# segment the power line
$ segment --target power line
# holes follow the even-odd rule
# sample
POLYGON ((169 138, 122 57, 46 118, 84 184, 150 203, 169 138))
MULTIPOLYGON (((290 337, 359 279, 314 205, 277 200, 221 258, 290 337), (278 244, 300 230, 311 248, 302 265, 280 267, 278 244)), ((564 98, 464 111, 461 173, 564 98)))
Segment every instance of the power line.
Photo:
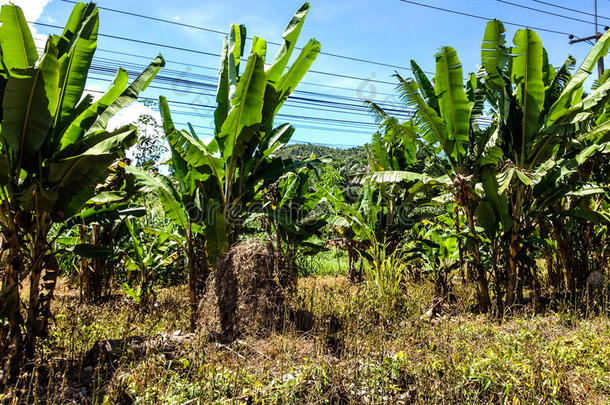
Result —
MULTIPOLYGON (((306 85, 327 88, 339 90, 343 90, 355 92, 359 92, 360 90, 353 88, 336 86, 310 82, 302 81, 299 86, 306 85)), ((96 51, 101 52, 121 55, 148 60, 150 60, 151 57, 132 53, 122 52, 114 50, 109 50, 101 48, 97 48, 96 51)), ((166 59, 166 63, 170 64, 174 64, 203 69, 215 71, 213 72, 217 73, 219 68, 210 67, 208 66, 198 65, 166 59)), ((390 93, 375 91, 375 94, 380 95, 393 96, 394 94, 390 93)), ((124 61, 119 61, 115 60, 116 62, 125 63, 124 61)))
MULTIPOLYGON (((179 22, 132 12, 100 6, 98 4, 97 8, 103 10, 150 20, 199 30, 226 36, 228 33, 221 30, 184 23, 179 22)), ((320 55, 328 56, 348 60, 397 69, 408 70, 413 70, 410 68, 397 65, 394 65, 382 62, 378 62, 361 58, 342 55, 328 52, 320 51, 320 55)), ((73 0, 61 0, 67 3, 77 4, 77 2, 73 0)), ((267 43, 279 46, 283 45, 276 42, 267 41, 267 43)), ((295 47, 295 49, 301 50, 303 48, 295 47)), ((426 72, 424 73, 435 74, 432 72, 426 72)), ((247 37, 247 39, 252 39, 251 37, 247 37)))
MULTIPOLYGON (((363 104, 361 99, 342 95, 336 95, 300 90, 295 90, 287 101, 287 106, 297 108, 304 108, 311 110, 313 105, 316 111, 332 112, 342 114, 364 115, 368 117, 369 108, 363 104), (340 100, 347 102, 333 101, 340 100), (332 99, 326 100, 320 98, 332 99)), ((212 76, 190 73, 185 73, 165 68, 162 73, 156 76, 155 83, 166 83, 171 84, 171 88, 153 84, 148 87, 162 90, 193 94, 215 98, 216 78, 212 76), (194 80, 187 80, 182 77, 192 77, 194 80), (203 91, 192 91, 197 88, 203 88, 203 91), (172 77, 172 73, 179 77, 172 77), (186 89, 178 87, 183 85, 186 89)), ((136 77, 146 66, 134 63, 127 63, 111 59, 95 57, 90 67, 91 72, 114 78, 117 65, 122 64, 129 76, 136 77)), ((377 103, 389 113, 408 120, 414 111, 405 108, 402 104, 379 101, 377 103)), ((90 75, 90 79, 109 82, 111 80, 90 75)))
MULTIPOLYGON (((377 124, 373 123, 347 120, 332 119, 321 117, 316 117, 281 114, 277 114, 278 118, 294 120, 299 120, 303 122, 316 121, 323 123, 329 122, 334 126, 355 126, 364 129, 364 127, 377 128, 377 124)), ((209 109, 216 109, 215 105, 172 100, 167 100, 168 104, 184 107, 193 107, 209 109)), ((180 115, 194 116, 202 118, 212 118, 214 115, 180 111, 173 111, 173 114, 180 115)), ((339 128, 332 128, 333 131, 358 133, 367 134, 371 134, 371 132, 364 132, 351 130, 349 131, 339 128)), ((298 125, 299 127, 326 130, 331 130, 331 128, 314 127, 303 125, 298 125)), ((141 96, 137 99, 155 102, 158 101, 153 98, 141 96)), ((90 90, 88 91, 100 94, 104 94, 104 91, 94 90, 90 90)))
MULTIPOLYGON (((451 13, 458 15, 465 16, 482 20, 489 21, 493 20, 495 18, 491 18, 460 11, 445 8, 422 3, 417 2, 409 0, 399 0, 401 2, 418 6, 437 10, 440 11, 451 13)), ((525 28, 530 28, 535 29, 540 31, 552 33, 560 35, 570 36, 571 34, 566 32, 543 28, 537 27, 516 23, 503 21, 504 24, 514 26, 525 28)))
MULTIPOLYGON (((555 4, 540 0, 532 0, 538 3, 547 5, 553 7, 581 14, 590 16, 595 17, 595 14, 563 6, 555 4)), ((610 20, 610 17, 606 17, 598 15, 599 16, 596 17, 605 19, 610 20)))
MULTIPOLYGON (((125 37, 108 34, 98 33, 98 36, 119 40, 137 43, 147 45, 187 52, 206 55, 207 56, 221 57, 221 55, 219 54, 200 50, 192 49, 171 45, 125 37)), ((374 79, 370 79, 354 76, 314 70, 309 70, 308 72, 320 75, 324 75, 342 78, 385 84, 392 85, 396 85, 396 83, 374 79)), ((29 23, 41 26, 59 29, 63 29, 63 27, 45 23, 27 21, 29 23)))
POLYGON ((499 2, 513 6, 545 14, 562 18, 567 19, 573 21, 580 22, 588 24, 595 24, 589 21, 580 19, 573 17, 544 10, 524 5, 515 3, 509 1, 503 0, 496 0, 499 2))
MULTIPOLYGON (((595 39, 596 43, 602 36, 602 34, 598 32, 598 5, 597 0, 594 0, 594 23, 595 34, 591 36, 583 38, 578 39, 574 39, 574 36, 570 37, 569 45, 570 44, 578 43, 582 42, 586 42, 590 43, 590 40, 595 39)), ((605 70, 604 65, 604 60, 603 56, 598 59, 597 63, 598 69, 598 76, 600 80, 605 70)), ((608 29, 608 27, 605 28, 608 29)))
MULTIPOLYGON (((307 144, 327 147, 340 149, 355 148, 363 146, 364 145, 350 144, 328 143, 324 143, 308 141, 300 139, 291 139, 287 144, 307 144)), ((176 125, 186 126, 190 124, 193 128, 208 130, 214 130, 215 128, 210 126, 206 126, 187 123, 181 122, 175 122, 176 125)), ((198 135, 201 137, 213 138, 213 135, 198 135)), ((362 134, 369 134, 368 132, 362 134)), ((361 131, 356 133, 362 133, 361 131)), ((352 131, 349 132, 353 133, 352 131)))
MULTIPOLYGON (((294 93, 299 94, 330 98, 331 99, 355 102, 356 104, 345 102, 334 101, 308 97, 292 95, 288 98, 288 102, 294 102, 331 107, 340 108, 340 113, 344 113, 346 109, 353 111, 358 111, 368 113, 369 109, 366 105, 362 104, 362 100, 346 96, 332 95, 295 89, 294 93)), ((172 91, 179 93, 185 93, 202 95, 215 97, 215 92, 204 93, 191 90, 194 87, 202 87, 209 90, 216 90, 216 85, 202 82, 181 79, 161 74, 156 76, 155 82, 170 83, 175 86, 178 85, 188 86, 190 89, 183 89, 175 87, 171 88, 152 85, 148 87, 172 91)), ((381 101, 377 103, 384 108, 388 113, 403 114, 411 112, 400 104, 389 103, 381 101)), ((97 64, 91 64, 91 72, 97 72, 103 75, 113 77, 115 72, 115 64, 113 63, 106 66, 101 66, 97 64)), ((138 71, 143 70, 143 67, 135 67, 133 71, 126 70, 132 76, 136 76, 138 71)), ((99 78, 91 76, 92 79, 101 80, 106 80, 99 78)), ((170 73, 168 70, 163 73, 170 73)))

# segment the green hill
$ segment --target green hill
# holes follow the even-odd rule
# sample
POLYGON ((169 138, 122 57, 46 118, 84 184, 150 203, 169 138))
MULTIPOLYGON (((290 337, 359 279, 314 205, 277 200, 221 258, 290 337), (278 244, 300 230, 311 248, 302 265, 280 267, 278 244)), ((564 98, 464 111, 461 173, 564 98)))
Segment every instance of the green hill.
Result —
POLYGON ((323 157, 330 157, 333 162, 333 166, 338 167, 343 165, 347 162, 359 163, 365 166, 368 162, 368 155, 367 148, 364 146, 351 148, 347 149, 335 148, 320 145, 308 144, 291 144, 280 150, 277 154, 283 158, 302 159, 310 157, 313 155, 318 158, 323 157))

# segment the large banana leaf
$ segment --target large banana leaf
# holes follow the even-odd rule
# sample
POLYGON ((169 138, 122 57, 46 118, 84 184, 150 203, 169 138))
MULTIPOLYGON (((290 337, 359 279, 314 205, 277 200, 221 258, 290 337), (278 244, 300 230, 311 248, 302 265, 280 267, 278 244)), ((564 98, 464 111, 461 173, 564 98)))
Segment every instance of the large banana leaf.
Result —
POLYGON ((98 100, 81 113, 77 118, 72 121, 64 133, 60 141, 59 150, 62 151, 69 146, 83 137, 99 116, 102 113, 108 109, 126 89, 128 82, 128 73, 120 67, 114 79, 106 93, 98 100))
POLYGON ((560 96, 550 109, 546 123, 547 126, 551 126, 568 111, 572 102, 574 94, 579 88, 582 89, 582 85, 592 72, 599 59, 607 55, 610 44, 610 32, 606 32, 596 43, 569 82, 568 82, 560 96))
POLYGON ((55 127, 64 128, 64 122, 72 117, 76 106, 82 97, 92 59, 97 46, 97 38, 99 23, 98 10, 92 2, 87 5, 79 4, 75 8, 67 24, 75 31, 67 33, 65 29, 62 38, 70 37, 70 48, 60 59, 61 68, 60 81, 61 94, 57 112, 55 114, 55 127))
POLYGON ((454 158, 460 161, 462 156, 466 153, 469 141, 470 119, 470 106, 463 85, 463 80, 462 67, 459 61, 456 51, 450 47, 443 47, 440 52, 436 54, 436 63, 435 88, 439 103, 439 108, 441 116, 444 120, 448 129, 449 139, 453 141, 453 150, 447 152, 454 158))
POLYGON ((28 167, 32 164, 37 165, 31 159, 38 151, 47 137, 52 126, 53 122, 52 114, 56 108, 58 95, 57 88, 59 73, 59 65, 56 58, 57 49, 50 45, 41 59, 39 68, 13 69, 14 75, 9 77, 4 94, 3 107, 2 135, 6 141, 10 154, 17 159, 15 167, 28 167))
POLYGON ((296 87, 308 71, 313 63, 316 59, 321 49, 321 44, 312 38, 301 51, 299 55, 286 74, 283 75, 276 87, 280 94, 280 103, 276 108, 276 112, 279 108, 296 87))
POLYGON ((87 165, 92 164, 98 160, 104 160, 109 159, 114 160, 119 157, 119 152, 134 144, 136 139, 136 130, 132 128, 123 131, 122 133, 116 134, 111 138, 98 144, 95 148, 88 150, 84 153, 54 162, 49 165, 47 181, 51 184, 57 184, 61 187, 69 187, 71 182, 75 181, 78 177, 82 175, 84 170, 88 169, 87 165))
POLYGON ((2 67, 2 76, 7 77, 13 69, 25 69, 28 67, 33 66, 38 58, 38 53, 31 33, 26 22, 21 8, 10 5, 3 5, 0 12, 0 46, 2 53, 3 66, 2 67))
POLYGON ((62 221, 71 217, 80 211, 86 203, 95 193, 95 187, 108 175, 108 167, 118 159, 118 154, 109 153, 101 155, 92 155, 84 156, 74 161, 70 171, 64 177, 65 181, 52 189, 56 190, 57 198, 52 211, 59 217, 55 220, 62 221))
POLYGON ((272 85, 278 81, 282 75, 287 65, 295 47, 307 14, 310 8, 310 4, 305 2, 295 14, 286 28, 282 36, 283 38, 283 42, 275 58, 267 72, 267 78, 272 85))
POLYGON ((219 76, 216 99, 217 103, 217 107, 214 114, 215 122, 215 134, 220 136, 222 125, 226 119, 231 107, 231 101, 234 95, 238 80, 238 67, 244 48, 246 37, 246 28, 242 25, 232 25, 230 33, 224 40, 222 49, 219 76))
POLYGON ((228 250, 227 224, 221 207, 216 204, 213 200, 209 200, 205 211, 208 216, 206 223, 205 235, 206 237, 206 250, 208 261, 214 266, 216 265, 218 258, 223 256, 228 250))
POLYGON ((283 147, 288 143, 292 136, 295 130, 293 126, 289 124, 283 124, 273 130, 268 139, 265 139, 265 143, 261 142, 261 148, 263 151, 263 157, 270 157, 273 153, 277 151, 283 147))
POLYGON ((389 183, 410 182, 414 181, 429 185, 447 185, 451 184, 448 178, 444 177, 435 178, 422 173, 407 171, 391 171, 380 171, 360 174, 353 177, 352 180, 361 184, 364 184, 370 182, 381 184, 389 183))
POLYGON ((94 223, 103 224, 109 224, 127 218, 143 217, 147 212, 145 207, 137 205, 132 205, 128 203, 112 203, 101 207, 97 206, 87 208, 71 218, 66 223, 66 227, 72 227, 78 225, 89 225, 94 223))
POLYGON ((89 132, 93 132, 105 129, 108 123, 108 121, 120 111, 136 100, 140 92, 144 91, 157 74, 165 64, 165 61, 161 55, 158 55, 138 77, 125 89, 121 95, 117 98, 105 109, 103 113, 99 114, 93 125, 90 127, 89 132))
POLYGON ((579 219, 591 222, 596 225, 603 224, 610 224, 610 213, 605 211, 588 209, 572 209, 564 212, 565 215, 579 219))
POLYGON ((610 95, 610 81, 607 81, 599 86, 581 101, 569 109, 563 117, 556 122, 563 122, 569 118, 571 124, 577 123, 593 117, 597 110, 604 106, 608 103, 610 95))
POLYGON ((422 93, 427 104, 436 111, 440 114, 437 97, 434 88, 432 84, 424 72, 417 63, 413 59, 410 62, 413 75, 422 93))
POLYGON ((554 103, 558 100, 561 95, 567 84, 572 78, 571 71, 575 65, 576 61, 573 56, 569 56, 561 67, 557 71, 549 87, 546 91, 545 98, 545 111, 548 111, 554 103))
POLYGON ((166 135, 169 143, 174 149, 189 165, 214 177, 219 186, 219 190, 223 190, 224 164, 224 160, 213 155, 206 146, 185 131, 174 131, 166 135))
POLYGON ((266 49, 266 44, 264 40, 255 37, 252 46, 252 53, 241 76, 234 96, 231 101, 232 108, 222 126, 220 137, 224 143, 222 151, 223 157, 228 160, 236 160, 235 154, 243 153, 244 146, 256 135, 256 130, 262 119, 265 89, 267 81, 264 69, 266 49))
POLYGON ((493 209, 496 218, 501 220, 504 230, 506 233, 512 226, 513 221, 509 213, 508 202, 505 196, 500 195, 499 189, 500 187, 497 180, 496 173, 496 169, 495 165, 487 164, 480 169, 481 182, 485 193, 485 199, 493 209))
MULTIPOLYGON (((169 144, 172 160, 172 167, 175 171, 176 177, 179 183, 181 191, 184 194, 192 195, 194 191, 195 183, 187 180, 193 178, 193 176, 189 176, 190 171, 189 170, 188 164, 171 143, 169 144)), ((171 115, 167 101, 164 96, 159 96, 159 108, 163 124, 164 133, 168 136, 169 135, 176 131, 171 115)))
POLYGON ((477 220, 477 223, 481 225, 485 231, 490 237, 494 237, 498 229, 497 226, 497 217, 494 209, 491 204, 485 200, 481 200, 477 205, 474 214, 477 220))
POLYGON ((517 86, 517 99, 522 110, 521 137, 521 144, 518 150, 521 159, 520 166, 525 166, 527 152, 533 136, 540 127, 540 114, 544 107, 545 89, 542 76, 543 64, 543 50, 541 42, 537 34, 528 28, 516 32, 514 39, 515 46, 512 50, 513 57, 511 79, 517 86))
POLYGON ((135 176, 138 182, 139 182, 158 197, 166 214, 176 225, 182 229, 186 229, 188 222, 188 215, 182 204, 180 196, 171 184, 170 180, 162 175, 153 175, 142 169, 134 167, 127 167, 126 170, 135 176))
MULTIPOLYGON (((419 128, 424 138, 431 144, 439 143, 447 156, 451 156, 453 149, 453 141, 449 138, 446 125, 444 121, 433 108, 428 105, 420 94, 416 83, 412 80, 404 80, 400 75, 395 74, 399 81, 398 89, 403 102, 408 106, 416 108, 416 117, 419 128)), ((453 160, 451 162, 453 166, 453 160)))
MULTIPOLYGON (((275 117, 283 105, 307 72, 319 54, 321 47, 320 43, 312 39, 307 44, 302 50, 293 64, 285 74, 275 83, 268 82, 265 92, 264 103, 262 113, 262 129, 267 139, 271 134, 275 117)), ((262 138, 262 144, 269 140, 262 138)))
POLYGON ((500 77, 500 72, 506 65, 508 53, 505 47, 505 28, 502 22, 494 19, 487 24, 481 48, 481 58, 482 64, 487 73, 485 80, 487 84, 496 89, 501 89, 503 85, 502 80, 500 77))

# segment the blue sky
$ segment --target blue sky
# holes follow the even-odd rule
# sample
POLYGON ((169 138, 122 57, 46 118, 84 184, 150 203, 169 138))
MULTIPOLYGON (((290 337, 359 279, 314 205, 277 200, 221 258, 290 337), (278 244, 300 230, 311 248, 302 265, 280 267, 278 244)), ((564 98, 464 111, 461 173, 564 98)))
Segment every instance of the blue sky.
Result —
MULTIPOLYGON (((466 72, 475 71, 480 59, 480 45, 485 26, 485 21, 410 4, 397 0, 366 1, 362 0, 314 0, 298 44, 303 46, 310 37, 322 42, 322 51, 404 67, 414 58, 425 71, 434 71, 434 54, 442 46, 449 45, 456 49, 466 72)), ((299 141, 343 145, 359 145, 369 141, 374 128, 373 121, 361 106, 364 99, 373 99, 390 107, 398 102, 393 95, 393 74, 396 69, 404 76, 409 76, 409 71, 320 55, 311 69, 318 71, 361 78, 351 79, 324 74, 308 73, 295 96, 300 97, 286 105, 275 123, 292 122, 297 129, 293 138, 299 141), (335 102, 347 103, 349 107, 343 108, 335 102)), ((232 22, 246 25, 249 36, 256 35, 273 42, 279 42, 285 26, 303 2, 294 0, 218 1, 103 0, 98 5, 223 31, 227 31, 232 22)), ((169 62, 160 74, 166 78, 152 83, 165 89, 150 88, 143 95, 154 99, 164 93, 168 99, 179 103, 213 105, 218 57, 101 37, 98 41, 97 65, 116 70, 117 62, 134 72, 160 51, 169 62), (207 87, 171 83, 176 78, 206 83, 207 87)), ((565 32, 581 37, 594 34, 594 26, 578 19, 593 21, 592 17, 552 7, 533 0, 509 0, 515 3, 572 17, 568 19, 535 12, 494 0, 413 0, 418 2, 515 23, 565 32)), ((100 10, 100 33, 125 37, 217 54, 221 50, 222 35, 100 10)), ((61 0, 22 0, 16 2, 25 9, 27 17, 42 23, 63 26, 73 5, 61 0)), ((559 66, 570 53, 580 63, 592 45, 584 43, 569 45, 567 35, 537 31, 554 65, 559 66)), ((203 137, 211 133, 210 108, 173 104, 174 120, 183 123, 191 121, 203 137)), ((547 0, 557 5, 593 12, 593 0, 547 0)), ((104 90, 112 77, 100 71, 93 73, 89 85, 92 90, 104 90)), ((147 109, 141 105, 135 105, 121 118, 128 121, 147 109)), ((599 15, 610 16, 609 0, 598 0, 599 15)), ((33 27, 38 34, 57 33, 58 29, 38 25, 33 27)), ((510 44, 518 27, 507 25, 507 39, 510 44)), ((271 61, 278 47, 269 44, 267 60, 271 61)), ((601 26, 610 25, 610 19, 600 19, 601 26)))

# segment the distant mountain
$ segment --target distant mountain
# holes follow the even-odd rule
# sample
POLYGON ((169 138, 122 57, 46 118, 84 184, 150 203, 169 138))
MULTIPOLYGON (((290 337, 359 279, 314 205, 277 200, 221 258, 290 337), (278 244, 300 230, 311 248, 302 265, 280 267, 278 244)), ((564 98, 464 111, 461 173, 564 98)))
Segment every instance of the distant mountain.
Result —
POLYGON ((365 146, 351 148, 347 149, 335 148, 320 145, 308 144, 293 144, 285 146, 276 154, 284 158, 305 159, 310 157, 313 155, 318 158, 325 157, 330 157, 333 161, 333 166, 339 167, 348 161, 353 162, 357 162, 366 165, 368 162, 368 153, 365 146))

